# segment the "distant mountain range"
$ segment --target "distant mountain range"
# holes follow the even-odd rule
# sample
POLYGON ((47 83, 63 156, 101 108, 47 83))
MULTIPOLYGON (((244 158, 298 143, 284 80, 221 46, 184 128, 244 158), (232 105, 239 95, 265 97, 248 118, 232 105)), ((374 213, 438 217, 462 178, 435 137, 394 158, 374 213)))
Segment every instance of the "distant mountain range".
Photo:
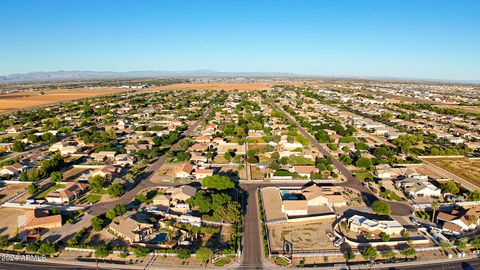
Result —
POLYGON ((417 81, 443 82, 460 83, 470 83, 479 84, 480 80, 466 80, 462 81, 458 80, 423 79, 417 78, 384 77, 374 76, 351 76, 347 75, 335 76, 306 75, 304 74, 280 72, 225 72, 213 70, 194 70, 192 71, 132 71, 124 72, 102 71, 58 71, 36 72, 13 74, 0 76, 0 83, 33 82, 60 81, 83 80, 118 79, 151 78, 171 78, 175 77, 179 78, 184 77, 188 78, 195 77, 276 77, 282 78, 295 77, 299 78, 304 77, 314 77, 326 79, 353 79, 376 80, 394 80, 417 81))
POLYGON ((76 80, 99 79, 111 79, 140 78, 163 77, 298 77, 302 75, 292 73, 270 72, 224 72, 212 70, 195 70, 193 71, 134 71, 122 72, 100 71, 60 71, 38 72, 15 74, 0 76, 0 83, 22 82, 29 81, 53 81, 76 80))

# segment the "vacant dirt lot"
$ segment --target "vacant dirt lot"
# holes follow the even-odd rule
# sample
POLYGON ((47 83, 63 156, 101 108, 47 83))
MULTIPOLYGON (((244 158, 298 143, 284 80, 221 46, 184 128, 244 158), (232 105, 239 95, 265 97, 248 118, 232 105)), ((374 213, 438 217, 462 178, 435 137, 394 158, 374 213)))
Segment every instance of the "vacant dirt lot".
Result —
POLYGON ((16 93, 0 95, 0 112, 44 105, 84 98, 105 95, 129 90, 127 89, 123 89, 107 88, 105 89, 91 89, 85 90, 81 89, 61 90, 55 90, 45 91, 43 95, 38 91, 16 93))
POLYGON ((309 250, 330 249, 334 248, 333 244, 326 235, 326 231, 331 230, 331 219, 327 219, 320 222, 276 225, 270 227, 269 234, 269 238, 272 250, 282 250, 284 239, 293 243, 293 248, 296 250, 309 250))
POLYGON ((465 158, 429 158, 428 161, 447 171, 456 175, 478 186, 480 185, 480 160, 471 159, 465 158))
POLYGON ((5 198, 7 198, 26 188, 29 185, 27 184, 9 184, 3 185, 4 184, 0 185, 0 201, 1 201, 5 198))
POLYGON ((0 235, 4 235, 9 237, 13 237, 16 233, 16 232, 18 225, 18 218, 19 216, 24 214, 24 211, 19 209, 7 208, 0 208, 0 235))

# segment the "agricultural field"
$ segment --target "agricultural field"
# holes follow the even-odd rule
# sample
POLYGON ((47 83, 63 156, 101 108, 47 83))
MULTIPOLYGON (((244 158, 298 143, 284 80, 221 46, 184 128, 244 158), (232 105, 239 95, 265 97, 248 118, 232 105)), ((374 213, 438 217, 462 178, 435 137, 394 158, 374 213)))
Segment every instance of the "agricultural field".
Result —
POLYGON ((480 160, 464 158, 429 158, 428 161, 439 167, 464 179, 478 186, 480 185, 480 160))
POLYGON ((56 103, 97 96, 98 96, 111 94, 129 90, 127 89, 104 88, 106 89, 92 89, 84 90, 80 89, 62 90, 49 90, 44 92, 42 95, 40 91, 25 92, 8 94, 0 95, 0 112, 8 111, 26 108, 39 106, 56 103))

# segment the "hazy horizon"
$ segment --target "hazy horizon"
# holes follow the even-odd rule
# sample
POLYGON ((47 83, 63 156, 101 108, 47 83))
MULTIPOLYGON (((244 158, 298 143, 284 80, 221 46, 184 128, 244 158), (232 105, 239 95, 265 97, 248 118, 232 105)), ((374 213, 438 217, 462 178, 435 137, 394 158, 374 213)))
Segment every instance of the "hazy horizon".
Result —
POLYGON ((480 51, 476 48, 480 42, 480 19, 476 11, 480 9, 480 1, 341 1, 331 2, 309 1, 188 1, 177 2, 145 1, 140 2, 128 1, 9 1, 2 1, 0 13, 0 29, 6 41, 0 44, 0 74, 6 75, 32 72, 69 71, 97 71, 120 72, 143 71, 176 71, 214 70, 224 72, 241 72, 292 73, 310 76, 349 77, 406 78, 423 80, 480 81, 480 51))

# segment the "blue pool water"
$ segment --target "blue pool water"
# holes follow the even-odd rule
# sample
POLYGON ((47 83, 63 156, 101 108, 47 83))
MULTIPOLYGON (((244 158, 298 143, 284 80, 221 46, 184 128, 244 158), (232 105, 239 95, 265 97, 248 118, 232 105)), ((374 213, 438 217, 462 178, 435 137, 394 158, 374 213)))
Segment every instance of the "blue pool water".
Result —
POLYGON ((151 241, 151 242, 160 243, 165 242, 167 239, 167 233, 163 233, 165 232, 161 233, 160 233, 154 237, 151 241))

